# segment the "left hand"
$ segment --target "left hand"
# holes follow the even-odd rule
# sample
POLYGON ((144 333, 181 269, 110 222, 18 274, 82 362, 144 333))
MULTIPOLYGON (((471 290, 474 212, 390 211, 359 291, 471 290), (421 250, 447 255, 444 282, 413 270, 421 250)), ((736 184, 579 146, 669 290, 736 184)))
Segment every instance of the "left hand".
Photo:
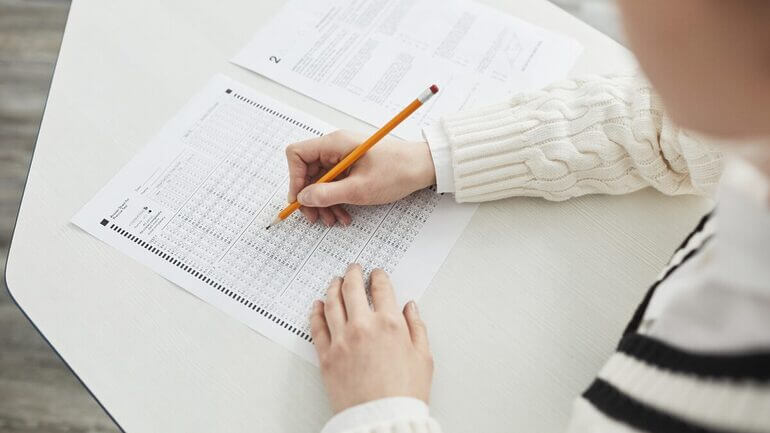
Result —
POLYGON ((370 288, 373 304, 373 309, 368 304, 361 268, 358 264, 351 264, 343 278, 334 278, 328 290, 326 302, 316 301, 310 319, 312 336, 318 354, 325 387, 335 413, 356 405, 381 398, 401 396, 412 397, 428 402, 433 370, 432 356, 429 350, 426 330, 413 301, 407 304, 402 313, 397 306, 393 289, 386 273, 378 268, 372 272, 370 288))

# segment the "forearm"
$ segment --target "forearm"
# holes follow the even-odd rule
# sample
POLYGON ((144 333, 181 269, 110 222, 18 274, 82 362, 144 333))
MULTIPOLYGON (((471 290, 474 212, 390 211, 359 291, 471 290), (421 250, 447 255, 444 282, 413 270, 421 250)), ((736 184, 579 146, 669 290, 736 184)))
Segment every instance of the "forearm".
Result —
POLYGON ((514 196, 535 196, 553 200, 561 200, 592 193, 621 194, 651 186, 667 194, 711 194, 716 185, 721 171, 721 156, 708 145, 674 126, 667 117, 659 100, 644 80, 629 76, 591 77, 559 83, 544 90, 522 93, 508 102, 447 116, 424 132, 432 150, 440 192, 455 192, 457 201, 485 201, 514 196))

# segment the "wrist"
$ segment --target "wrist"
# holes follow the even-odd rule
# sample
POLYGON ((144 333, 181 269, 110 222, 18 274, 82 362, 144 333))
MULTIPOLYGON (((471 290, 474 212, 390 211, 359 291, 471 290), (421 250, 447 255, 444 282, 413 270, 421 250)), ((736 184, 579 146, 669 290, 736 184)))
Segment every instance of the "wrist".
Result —
POLYGON ((424 140, 419 142, 409 142, 408 144, 413 152, 413 158, 409 165, 414 168, 412 175, 413 179, 411 184, 415 186, 414 190, 422 189, 436 184, 436 172, 428 143, 424 140))

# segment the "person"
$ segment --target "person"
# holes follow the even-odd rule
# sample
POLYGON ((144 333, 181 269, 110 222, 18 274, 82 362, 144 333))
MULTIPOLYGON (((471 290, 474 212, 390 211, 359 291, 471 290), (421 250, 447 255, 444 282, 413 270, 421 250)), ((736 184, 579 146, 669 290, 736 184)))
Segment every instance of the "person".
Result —
MULTIPOLYGON (((391 202, 434 183, 439 192, 452 192, 457 200, 479 202, 517 196, 535 196, 550 200, 564 200, 587 193, 622 194, 650 186, 666 194, 717 194, 719 204, 691 232, 646 295, 627 326, 617 348, 585 392, 575 400, 569 432, 698 431, 770 431, 770 146, 770 2, 759 0, 646 0, 619 0, 629 43, 646 77, 621 74, 571 79, 537 91, 521 93, 507 102, 449 115, 424 131, 424 143, 385 139, 354 166, 345 178, 327 184, 311 185, 313 179, 352 149, 364 136, 342 131, 287 147, 290 181, 289 200, 298 199, 308 220, 347 225, 352 219, 341 204, 369 205, 391 202)), ((351 264, 343 277, 332 280, 325 300, 314 303, 310 326, 334 416, 322 432, 439 432, 441 428, 428 409, 433 364, 425 326, 413 301, 399 309, 388 277, 381 269, 371 272, 369 305, 360 266, 351 264)))

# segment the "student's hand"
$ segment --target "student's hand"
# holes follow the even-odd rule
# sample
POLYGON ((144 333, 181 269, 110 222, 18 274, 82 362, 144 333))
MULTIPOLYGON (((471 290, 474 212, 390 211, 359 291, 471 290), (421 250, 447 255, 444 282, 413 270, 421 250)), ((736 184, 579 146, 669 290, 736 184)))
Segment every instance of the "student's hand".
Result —
POLYGON ((353 264, 348 269, 343 279, 335 277, 328 290, 326 302, 316 301, 310 319, 312 336, 318 355, 325 387, 335 413, 358 404, 382 398, 400 396, 413 397, 428 402, 433 370, 432 356, 429 350, 426 330, 413 301, 407 304, 403 312, 398 309, 393 289, 386 273, 378 269, 371 273, 370 290, 374 308, 368 304, 360 265, 353 264))
POLYGON ((342 175, 332 182, 315 185, 311 184, 367 138, 366 135, 344 131, 336 131, 321 137, 291 144, 286 149, 290 183, 287 201, 298 200, 302 206, 301 210, 311 223, 320 218, 328 227, 338 221, 345 225, 351 223, 351 217, 339 204, 371 205, 389 203, 404 197, 415 191, 435 184, 435 171, 427 142, 409 142, 387 137, 381 140, 352 166, 346 176, 342 175))

